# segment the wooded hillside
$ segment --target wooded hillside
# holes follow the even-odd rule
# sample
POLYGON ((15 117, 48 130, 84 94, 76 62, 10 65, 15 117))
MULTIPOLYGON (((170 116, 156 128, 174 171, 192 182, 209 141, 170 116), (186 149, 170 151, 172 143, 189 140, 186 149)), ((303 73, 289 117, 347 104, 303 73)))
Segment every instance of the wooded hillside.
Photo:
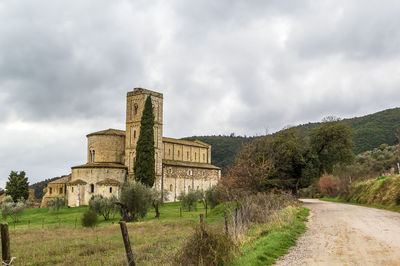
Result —
MULTIPOLYGON (((395 132, 400 130, 400 108, 393 108, 365 116, 342 120, 354 130, 353 140, 355 145, 353 150, 355 154, 357 154, 377 148, 382 144, 395 145, 397 142, 395 132)), ((224 136, 195 136, 185 138, 183 139, 192 140, 196 139, 212 145, 212 163, 217 166, 224 168, 233 164, 237 153, 245 144, 247 144, 256 137, 224 136)), ((322 123, 307 123, 296 127, 301 129, 304 135, 308 135, 313 128, 321 124, 322 123)))

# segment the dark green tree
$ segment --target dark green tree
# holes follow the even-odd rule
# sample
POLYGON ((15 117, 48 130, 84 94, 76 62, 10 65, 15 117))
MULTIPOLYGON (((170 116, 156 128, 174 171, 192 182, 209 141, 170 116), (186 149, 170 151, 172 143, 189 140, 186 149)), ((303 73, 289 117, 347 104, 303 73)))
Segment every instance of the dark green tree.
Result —
POLYGON ((320 164, 319 166, 320 170, 320 174, 326 173, 330 174, 333 170, 333 167, 337 164, 350 164, 354 159, 353 147, 354 145, 352 141, 353 131, 349 126, 342 122, 338 121, 326 122, 313 129, 311 133, 311 146, 312 150, 318 157, 320 164))
POLYGON ((16 202, 21 198, 25 200, 27 200, 29 196, 29 187, 28 178, 24 176, 27 174, 23 171, 18 172, 16 171, 11 171, 9 178, 6 184, 6 194, 11 196, 15 203, 16 202))
POLYGON ((146 100, 141 120, 141 124, 140 133, 136 148, 136 159, 134 169, 135 180, 140 182, 152 188, 155 178, 155 159, 154 136, 154 117, 152 104, 151 100, 151 96, 148 96, 146 100))

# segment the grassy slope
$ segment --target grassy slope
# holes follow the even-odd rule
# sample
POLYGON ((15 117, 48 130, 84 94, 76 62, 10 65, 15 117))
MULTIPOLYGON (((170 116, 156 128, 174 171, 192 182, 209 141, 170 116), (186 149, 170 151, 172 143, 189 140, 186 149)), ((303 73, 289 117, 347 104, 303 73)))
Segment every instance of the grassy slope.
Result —
POLYGON ((400 206, 390 206, 379 204, 370 204, 360 203, 349 201, 347 201, 338 197, 337 198, 333 198, 323 197, 325 198, 320 198, 320 200, 331 202, 335 202, 354 205, 360 206, 373 208, 387 210, 396 212, 400 212, 400 206))
POLYGON ((290 208, 285 209, 282 214, 284 219, 279 223, 276 222, 260 226, 256 226, 252 228, 247 236, 247 240, 241 248, 241 252, 243 256, 237 259, 235 265, 271 265, 275 263, 276 259, 288 252, 289 248, 295 244, 298 237, 303 234, 306 230, 305 222, 310 211, 305 207, 297 208, 290 208))
POLYGON ((353 184, 348 194, 334 199, 328 198, 324 198, 323 200, 355 204, 370 207, 389 210, 396 211, 400 212, 400 175, 391 175, 393 176, 382 177, 371 179, 353 184))

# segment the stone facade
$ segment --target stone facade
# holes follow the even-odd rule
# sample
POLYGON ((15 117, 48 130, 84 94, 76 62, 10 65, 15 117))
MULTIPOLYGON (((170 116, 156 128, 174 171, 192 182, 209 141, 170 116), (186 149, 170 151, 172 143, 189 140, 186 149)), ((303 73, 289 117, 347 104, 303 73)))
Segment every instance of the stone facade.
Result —
POLYGON ((132 91, 127 93, 126 124, 126 131, 109 129, 92 133, 87 135, 87 164, 72 167, 71 174, 68 179, 58 180, 49 183, 46 194, 43 199, 43 207, 52 196, 66 196, 69 207, 87 205, 92 195, 100 194, 106 197, 114 196, 118 197, 120 185, 127 179, 134 180, 134 166, 136 155, 136 145, 139 137, 141 125, 141 118, 147 97, 151 97, 155 121, 154 129, 155 147, 155 166, 156 178, 154 186, 158 189, 165 189, 169 191, 169 201, 175 201, 181 192, 186 192, 192 189, 206 189, 216 184, 221 174, 221 169, 211 164, 211 145, 198 141, 188 141, 162 137, 163 127, 163 94, 140 88, 136 88, 132 91), (62 186, 64 194, 59 194, 62 186))
POLYGON ((40 207, 42 208, 47 206, 47 202, 52 198, 56 196, 61 197, 65 197, 66 195, 67 183, 70 179, 72 175, 66 175, 68 176, 64 176, 61 178, 48 183, 47 187, 43 190, 44 194, 40 207))

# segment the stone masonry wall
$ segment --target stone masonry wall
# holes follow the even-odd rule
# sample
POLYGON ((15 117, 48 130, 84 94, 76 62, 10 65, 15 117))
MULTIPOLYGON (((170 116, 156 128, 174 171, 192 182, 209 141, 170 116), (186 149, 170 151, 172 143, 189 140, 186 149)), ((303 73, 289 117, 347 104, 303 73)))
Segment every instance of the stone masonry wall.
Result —
POLYGON ((91 150, 95 150, 95 162, 113 162, 123 164, 125 163, 124 157, 125 151, 125 137, 117 135, 95 135, 91 136, 88 136, 88 141, 87 162, 90 163, 91 161, 91 150))
POLYGON ((84 180, 88 184, 82 185, 77 184, 73 185, 69 184, 67 187, 67 192, 68 206, 74 207, 75 206, 87 205, 92 195, 100 194, 108 197, 112 195, 118 196, 118 191, 117 186, 113 188, 111 194, 108 189, 113 186, 106 185, 108 186, 97 185, 96 183, 103 180, 107 178, 111 178, 118 181, 122 184, 124 181, 126 174, 126 170, 122 168, 72 168, 71 182, 78 179, 84 180), (91 192, 91 184, 94 184, 94 193, 91 192))
POLYGON ((185 167, 171 166, 165 165, 163 170, 164 174, 163 183, 164 189, 169 190, 169 196, 168 201, 176 201, 180 193, 183 192, 187 193, 188 191, 193 189, 198 190, 205 190, 217 184, 220 177, 220 170, 216 169, 197 168, 185 167))

